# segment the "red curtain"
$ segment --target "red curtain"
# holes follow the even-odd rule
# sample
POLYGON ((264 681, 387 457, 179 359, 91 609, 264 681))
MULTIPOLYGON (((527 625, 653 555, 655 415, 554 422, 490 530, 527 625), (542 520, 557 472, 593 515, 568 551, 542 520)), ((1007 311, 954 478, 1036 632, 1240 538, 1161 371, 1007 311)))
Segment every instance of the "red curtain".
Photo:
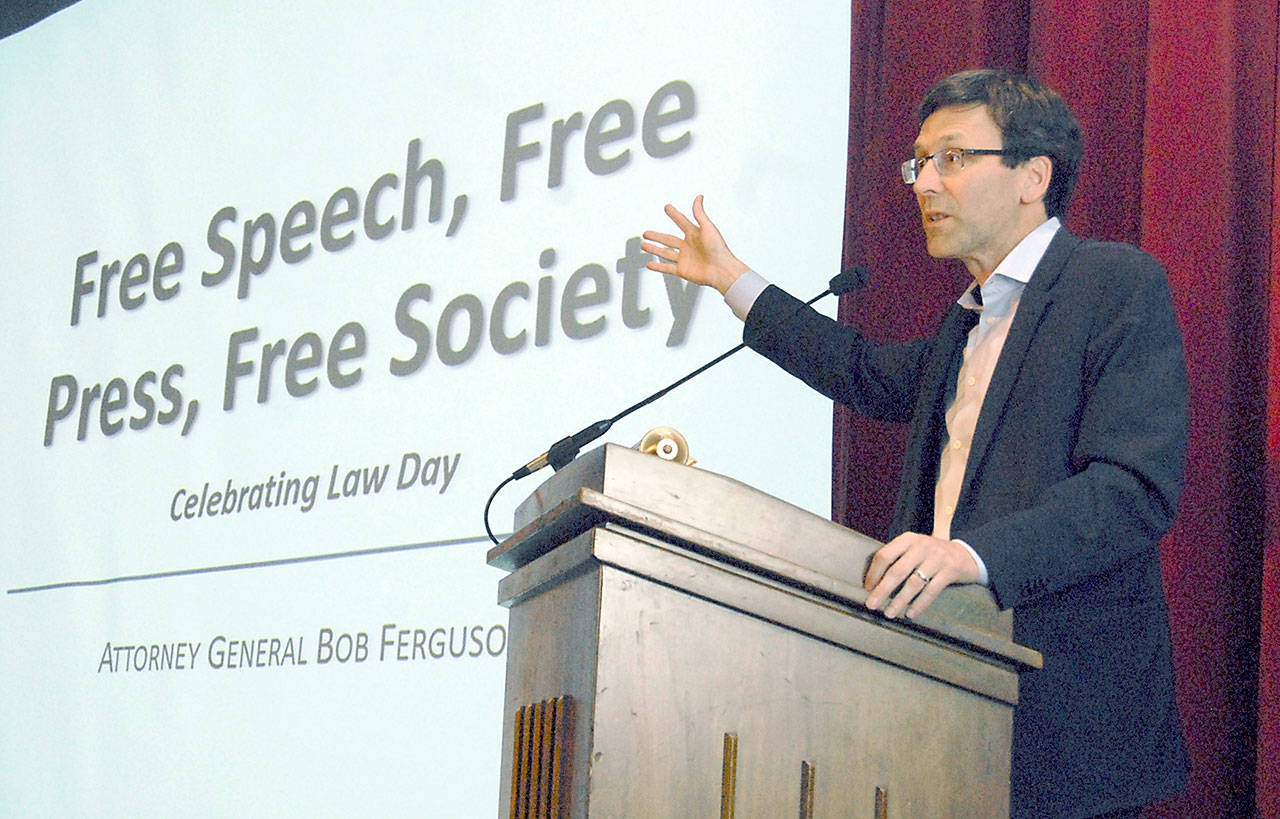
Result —
MULTIPOLYGON (((1260 655, 1257 720, 1258 724, 1256 802, 1259 816, 1280 817, 1280 127, 1280 46, 1276 46, 1280 24, 1273 18, 1270 22, 1271 31, 1270 68, 1271 93, 1263 97, 1270 106, 1270 239, 1266 278, 1267 310, 1266 325, 1268 341, 1265 364, 1266 413, 1267 435, 1265 471, 1263 571, 1259 643, 1260 655)), ((1266 31, 1263 27, 1260 49, 1267 53, 1266 31)), ((1267 178, 1265 166, 1259 166, 1259 178, 1267 178)), ((1260 72, 1267 71, 1265 58, 1260 72)), ((1262 123, 1269 122, 1264 111, 1262 123)))
MULTIPOLYGON (((841 318, 884 340, 928 333, 967 279, 962 267, 927 259, 911 194, 897 178, 896 165, 907 156, 917 128, 915 104, 932 81, 962 68, 990 66, 1031 73, 1062 93, 1080 119, 1087 140, 1082 179, 1066 223, 1080 235, 1134 242, 1158 258, 1168 271, 1186 344, 1192 400, 1186 488, 1175 525, 1163 544, 1166 590, 1171 611, 1180 705, 1192 760, 1191 784, 1182 794, 1150 812, 1152 816, 1280 816, 1280 460, 1280 146, 1276 135, 1280 93, 1276 3, 1233 0, 962 0, 941 6, 916 0, 855 0, 853 7, 850 138, 845 263, 868 266, 872 284, 841 304, 841 318)), ((833 517, 868 534, 883 535, 897 490, 905 429, 860 418, 837 407, 834 432, 833 517)))
MULTIPOLYGON (((1267 316, 1266 323, 1268 341, 1265 366, 1266 401, 1267 435, 1265 471, 1266 478, 1264 526, 1263 571, 1259 643, 1260 655, 1257 720, 1258 724, 1256 802, 1259 816, 1280 817, 1280 127, 1280 46, 1271 50, 1270 128, 1271 132, 1270 215, 1269 259, 1266 269, 1267 316)), ((1273 19, 1271 23, 1272 41, 1278 40, 1277 31, 1280 27, 1273 19)), ((1265 166, 1260 166, 1259 176, 1266 179, 1265 166)))

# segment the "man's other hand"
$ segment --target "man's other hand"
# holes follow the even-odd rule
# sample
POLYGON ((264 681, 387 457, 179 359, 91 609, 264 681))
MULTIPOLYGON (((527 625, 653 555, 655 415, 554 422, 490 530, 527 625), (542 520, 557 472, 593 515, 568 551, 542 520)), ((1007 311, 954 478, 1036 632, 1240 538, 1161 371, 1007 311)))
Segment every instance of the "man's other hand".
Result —
POLYGON ((870 592, 865 603, 868 609, 878 610, 882 608, 885 616, 892 619, 904 614, 913 618, 924 612, 947 586, 956 583, 975 583, 980 581, 979 568, 963 544, 907 531, 877 550, 871 561, 864 582, 864 588, 870 592))

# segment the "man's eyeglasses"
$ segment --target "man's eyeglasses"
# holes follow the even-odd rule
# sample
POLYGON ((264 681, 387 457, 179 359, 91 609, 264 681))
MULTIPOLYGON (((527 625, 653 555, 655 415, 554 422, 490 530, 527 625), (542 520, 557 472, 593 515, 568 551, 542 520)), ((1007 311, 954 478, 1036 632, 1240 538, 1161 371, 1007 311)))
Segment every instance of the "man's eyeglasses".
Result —
POLYGON ((901 164, 900 168, 904 184, 913 185, 920 171, 926 162, 932 160, 939 174, 944 176, 954 174, 965 167, 966 156, 987 155, 1007 156, 1013 153, 1007 149, 970 149, 950 147, 940 150, 928 155, 909 159, 901 164))

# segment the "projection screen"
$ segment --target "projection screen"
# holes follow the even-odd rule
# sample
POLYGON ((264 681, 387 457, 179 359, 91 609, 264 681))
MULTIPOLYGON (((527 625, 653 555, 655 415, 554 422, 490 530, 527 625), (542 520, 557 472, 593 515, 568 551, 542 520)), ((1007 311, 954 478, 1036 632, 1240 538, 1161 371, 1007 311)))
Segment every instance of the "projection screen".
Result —
MULTIPOLYGON (((558 3, 82 2, 0 42, 0 191, 7 350, 4 357, 3 612, 0 618, 0 812, 9 815, 492 815, 496 812, 506 631, 480 512, 496 483, 563 436, 617 412, 739 342, 742 326, 715 294, 645 270, 640 232, 670 227, 662 206, 688 207, 698 193, 736 252, 769 278, 807 299, 839 271, 848 113, 848 2, 558 3)), ((729 475, 822 515, 830 509, 830 403, 746 351, 617 425, 602 439, 633 446, 651 427, 672 426, 687 437, 697 467, 729 475)), ((513 509, 551 470, 506 487, 493 504, 493 529, 509 533, 513 509)))

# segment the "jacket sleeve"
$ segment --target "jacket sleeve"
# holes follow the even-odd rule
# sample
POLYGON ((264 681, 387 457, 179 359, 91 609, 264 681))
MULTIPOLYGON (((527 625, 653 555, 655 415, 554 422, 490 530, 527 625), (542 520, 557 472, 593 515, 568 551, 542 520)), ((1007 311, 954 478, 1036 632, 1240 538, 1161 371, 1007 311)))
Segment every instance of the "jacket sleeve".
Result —
POLYGON ((854 329, 819 313, 772 284, 759 296, 747 316, 743 337, 746 344, 822 394, 861 413, 880 420, 906 421, 911 418, 929 352, 928 340, 919 340, 899 344, 881 345, 870 342, 854 329))

